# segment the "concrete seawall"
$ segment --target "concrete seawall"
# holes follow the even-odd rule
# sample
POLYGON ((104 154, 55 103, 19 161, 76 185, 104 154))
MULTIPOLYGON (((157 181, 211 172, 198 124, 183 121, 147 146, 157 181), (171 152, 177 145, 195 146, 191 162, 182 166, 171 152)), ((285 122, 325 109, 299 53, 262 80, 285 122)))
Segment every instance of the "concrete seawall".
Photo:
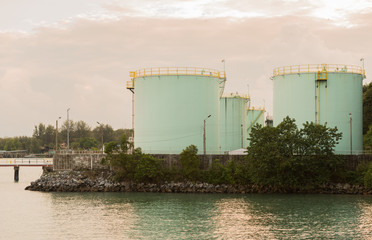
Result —
MULTIPOLYGON (((57 171, 66 170, 100 170, 109 169, 109 166, 101 164, 102 159, 107 155, 101 152, 77 151, 67 153, 59 153, 54 155, 53 160, 53 170, 57 171)), ((237 162, 244 160, 245 155, 230 155, 223 154, 219 155, 198 155, 200 160, 201 164, 200 166, 202 170, 208 170, 211 166, 213 162, 218 159, 222 165, 226 165, 230 160, 239 161, 237 162)), ((345 167, 350 170, 355 170, 360 164, 364 164, 372 162, 372 155, 338 155, 345 159, 345 167)), ((181 168, 181 165, 179 157, 181 155, 175 154, 153 154, 154 157, 163 160, 163 166, 171 168, 172 167, 181 168)))

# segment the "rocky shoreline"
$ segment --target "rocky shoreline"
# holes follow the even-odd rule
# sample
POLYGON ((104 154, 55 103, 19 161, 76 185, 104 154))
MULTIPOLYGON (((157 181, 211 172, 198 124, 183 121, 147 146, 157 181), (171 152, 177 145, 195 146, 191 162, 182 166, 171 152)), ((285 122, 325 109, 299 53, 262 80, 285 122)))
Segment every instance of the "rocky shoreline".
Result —
POLYGON ((147 183, 123 182, 116 182, 112 180, 113 172, 101 170, 103 171, 66 171, 46 172, 38 179, 25 188, 26 190, 48 192, 147 192, 170 193, 223 193, 236 194, 259 193, 310 193, 333 194, 361 194, 368 195, 372 194, 372 189, 367 189, 362 186, 346 184, 325 184, 314 190, 302 191, 296 190, 288 191, 281 189, 276 189, 268 187, 263 187, 255 185, 234 185, 226 184, 216 185, 207 183, 181 182, 147 183))

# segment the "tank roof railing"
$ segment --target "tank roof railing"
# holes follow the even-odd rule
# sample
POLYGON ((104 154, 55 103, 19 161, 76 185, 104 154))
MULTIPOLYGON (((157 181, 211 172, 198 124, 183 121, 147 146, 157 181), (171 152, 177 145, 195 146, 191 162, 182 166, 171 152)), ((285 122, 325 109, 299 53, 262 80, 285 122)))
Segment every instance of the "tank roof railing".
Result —
POLYGON ((130 72, 130 77, 133 78, 149 76, 168 75, 182 75, 203 76, 209 76, 218 78, 222 79, 226 79, 226 72, 224 71, 220 71, 213 69, 206 68, 192 67, 158 67, 156 68, 145 68, 130 72))
POLYGON ((251 107, 246 110, 250 111, 266 111, 265 107, 251 107))
POLYGON ((231 93, 226 93, 222 95, 221 98, 235 98, 248 99, 249 101, 250 97, 246 94, 232 93, 231 93))
POLYGON ((353 73, 360 74, 364 77, 365 77, 365 71, 362 67, 354 65, 334 64, 309 64, 305 65, 296 65, 281 67, 275 68, 273 71, 273 77, 281 75, 290 74, 306 73, 327 72, 353 73))

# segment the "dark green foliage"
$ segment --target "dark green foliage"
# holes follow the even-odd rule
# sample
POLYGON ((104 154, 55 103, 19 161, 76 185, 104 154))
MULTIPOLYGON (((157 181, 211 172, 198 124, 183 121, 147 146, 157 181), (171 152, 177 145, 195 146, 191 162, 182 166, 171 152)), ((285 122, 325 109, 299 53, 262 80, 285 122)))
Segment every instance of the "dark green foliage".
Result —
POLYGON ((147 154, 143 154, 140 148, 134 149, 133 153, 128 153, 132 146, 132 144, 127 141, 125 134, 122 135, 120 144, 114 141, 110 142, 105 145, 105 152, 107 155, 104 161, 108 165, 112 166, 115 173, 115 179, 118 181, 127 180, 131 181, 144 182, 146 183, 151 182, 157 182, 161 180, 163 175, 163 170, 161 165, 161 161, 147 154))
POLYGON ((235 182, 233 178, 233 173, 235 169, 235 167, 231 162, 226 166, 222 165, 218 159, 216 159, 212 164, 211 168, 208 172, 208 182, 214 184, 234 184, 235 182))
POLYGON ((363 182, 365 187, 372 189, 372 162, 368 164, 365 173, 364 171, 363 182))
POLYGON ((41 149, 40 143, 38 139, 31 137, 21 136, 23 137, 5 138, 0 138, 0 150, 12 151, 17 150, 26 150, 30 153, 40 153, 41 149))
POLYGON ((162 174, 161 161, 149 155, 145 154, 143 154, 139 159, 136 166, 135 170, 134 179, 138 182, 142 182, 146 183, 157 182, 162 178, 162 174))
POLYGON ((312 188, 331 179, 332 175, 342 164, 341 160, 333 154, 333 149, 340 139, 342 135, 337 132, 337 128, 329 128, 324 125, 320 125, 312 123, 305 123, 302 129, 298 130, 294 120, 287 117, 276 127, 264 127, 257 125, 252 128, 248 150, 248 170, 251 181, 256 184, 280 188, 293 189, 299 189, 312 188))
POLYGON ((185 148, 180 155, 180 161, 182 166, 183 174, 186 179, 193 180, 197 180, 200 176, 200 161, 198 156, 197 155, 198 150, 196 146, 195 145, 191 145, 185 148))
MULTIPOLYGON (((102 134, 103 132, 103 140, 105 144, 111 141, 120 142, 123 135, 129 136, 133 134, 131 129, 118 129, 114 131, 110 125, 101 125, 92 130, 91 128, 86 122, 82 121, 75 122, 71 120, 70 119, 69 123, 70 149, 80 150, 78 149, 91 150, 95 150, 101 148, 102 134)), ((56 130, 55 126, 40 123, 34 126, 33 135, 32 137, 24 137, 0 138, 0 150, 12 151, 17 150, 26 150, 30 153, 39 153, 48 151, 50 149, 55 149, 56 139, 56 130)), ((67 121, 58 127, 58 148, 61 149, 61 144, 66 145, 67 139, 67 121)))
POLYGON ((371 124, 368 129, 368 131, 364 134, 363 139, 363 143, 364 149, 372 150, 372 124, 371 124))
POLYGON ((162 167, 162 180, 165 181, 169 181, 167 182, 174 181, 181 181, 185 178, 183 178, 183 174, 182 170, 177 168, 173 166, 173 167, 168 168, 166 167, 162 167))
POLYGON ((366 134, 369 128, 372 123, 372 83, 363 86, 363 134, 366 134))
POLYGON ((130 147, 130 143, 127 141, 125 136, 123 136, 120 144, 114 141, 110 142, 105 145, 105 152, 107 155, 104 161, 107 165, 111 165, 116 173, 116 180, 130 180, 134 179, 135 170, 138 161, 142 155, 141 149, 135 149, 132 154, 128 154, 128 150, 130 147))
POLYGON ((249 166, 247 161, 241 161, 237 162, 231 161, 228 166, 232 169, 232 174, 234 181, 235 184, 245 185, 251 183, 249 176, 249 166))

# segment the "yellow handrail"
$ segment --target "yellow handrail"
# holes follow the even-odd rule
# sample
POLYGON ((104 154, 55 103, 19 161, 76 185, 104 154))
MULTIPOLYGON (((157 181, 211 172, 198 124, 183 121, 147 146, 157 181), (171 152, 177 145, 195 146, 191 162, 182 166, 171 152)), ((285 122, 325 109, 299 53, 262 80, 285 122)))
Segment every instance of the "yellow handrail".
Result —
POLYGON ((126 84, 126 88, 129 89, 133 89, 134 87, 134 82, 132 79, 131 81, 127 81, 126 84))
POLYGON ((145 68, 130 72, 130 77, 134 78, 147 76, 168 75, 182 75, 203 76, 209 76, 224 79, 226 79, 226 72, 213 69, 206 68, 192 67, 159 67, 155 68, 145 68))
POLYGON ((296 65, 280 67, 274 69, 273 72, 273 77, 281 75, 290 74, 303 73, 324 72, 338 72, 353 73, 360 74, 364 76, 365 76, 365 71, 362 67, 353 65, 335 64, 308 64, 306 65, 296 65))

